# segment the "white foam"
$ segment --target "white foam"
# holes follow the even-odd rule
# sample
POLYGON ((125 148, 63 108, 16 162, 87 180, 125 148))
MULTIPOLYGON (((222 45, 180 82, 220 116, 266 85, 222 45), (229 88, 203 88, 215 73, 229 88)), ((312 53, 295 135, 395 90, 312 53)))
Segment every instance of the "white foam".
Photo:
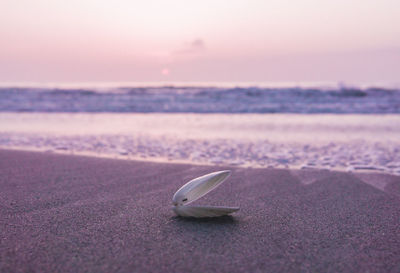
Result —
POLYGON ((305 169, 344 169, 348 171, 380 171, 400 175, 400 115, 306 115, 264 114, 239 115, 225 114, 43 114, 19 114, 1 113, 0 147, 15 147, 48 151, 78 153, 89 153, 100 156, 109 155, 129 159, 135 158, 159 161, 186 162, 202 164, 220 164, 257 167, 277 167, 282 168, 293 167, 305 169))

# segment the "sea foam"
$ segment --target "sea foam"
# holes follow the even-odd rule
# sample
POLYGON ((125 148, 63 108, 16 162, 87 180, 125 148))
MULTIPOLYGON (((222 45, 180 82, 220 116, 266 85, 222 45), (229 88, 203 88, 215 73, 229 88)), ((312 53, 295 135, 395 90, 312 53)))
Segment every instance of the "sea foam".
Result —
POLYGON ((81 153, 99 156, 109 156, 118 158, 220 165, 229 165, 249 167, 270 167, 312 169, 337 169, 351 171, 380 171, 400 175, 400 115, 339 115, 263 114, 95 114, 4 113, 0 115, 0 147, 9 148, 35 149, 45 151, 69 153, 81 153))

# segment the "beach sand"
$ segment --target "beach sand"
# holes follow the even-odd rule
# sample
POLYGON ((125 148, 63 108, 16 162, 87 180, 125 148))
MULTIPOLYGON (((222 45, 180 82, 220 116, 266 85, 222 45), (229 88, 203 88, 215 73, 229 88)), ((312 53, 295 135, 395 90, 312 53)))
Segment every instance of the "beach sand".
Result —
POLYGON ((323 170, 258 169, 229 167, 233 172, 230 178, 216 190, 199 200, 199 204, 240 206, 241 210, 230 217, 198 220, 181 218, 174 215, 171 209, 171 198, 175 191, 187 181, 203 174, 228 167, 144 162, 32 152, 0 150, 0 272, 306 272, 400 272, 400 177, 386 174, 346 173, 323 170))

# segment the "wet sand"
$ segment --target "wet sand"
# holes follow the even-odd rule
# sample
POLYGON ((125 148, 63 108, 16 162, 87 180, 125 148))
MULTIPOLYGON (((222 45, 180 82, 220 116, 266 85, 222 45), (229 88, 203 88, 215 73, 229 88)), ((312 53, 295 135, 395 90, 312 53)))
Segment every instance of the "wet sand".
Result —
POLYGON ((200 200, 200 204, 238 206, 242 209, 231 217, 200 220, 178 218, 171 211, 171 196, 182 184, 199 175, 226 167, 157 163, 96 158, 45 153, 0 150, 0 272, 306 272, 400 272, 400 177, 386 174, 343 173, 324 170, 305 170, 233 168, 231 177, 223 185, 200 200))

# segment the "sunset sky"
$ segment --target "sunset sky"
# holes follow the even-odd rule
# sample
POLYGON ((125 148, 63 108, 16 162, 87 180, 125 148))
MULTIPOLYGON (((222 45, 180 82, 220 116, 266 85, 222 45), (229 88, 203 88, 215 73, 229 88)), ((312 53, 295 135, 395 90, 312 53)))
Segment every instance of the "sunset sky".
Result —
POLYGON ((400 67, 400 0, 337 0, 333 1, 313 0, 231 0, 227 1, 217 0, 192 1, 188 0, 141 1, 131 0, 2 0, 0 4, 0 82, 86 82, 123 81, 217 81, 294 82, 327 81, 399 83, 400 67))

